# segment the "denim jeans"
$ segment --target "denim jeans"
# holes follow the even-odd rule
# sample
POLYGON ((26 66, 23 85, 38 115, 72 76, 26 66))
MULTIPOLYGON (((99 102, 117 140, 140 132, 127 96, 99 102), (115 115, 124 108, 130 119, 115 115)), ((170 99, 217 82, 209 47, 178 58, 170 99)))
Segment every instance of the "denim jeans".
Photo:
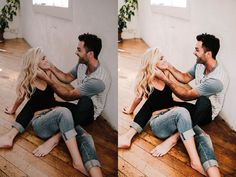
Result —
POLYGON ((180 136, 183 141, 188 139, 194 136, 195 134, 192 128, 192 123, 190 115, 187 109, 181 107, 177 107, 165 112, 160 114, 156 116, 153 116, 150 121, 150 125, 153 133, 158 137, 163 139, 168 137, 170 136, 178 130, 178 131, 180 134, 180 136))
POLYGON ((205 171, 206 171, 211 167, 215 166, 219 167, 218 163, 216 159, 214 151, 212 142, 210 136, 203 131, 200 127, 196 125, 193 129, 195 133, 195 137, 194 137, 198 153, 200 157, 201 162, 205 171))
POLYGON ((215 155, 212 143, 209 135, 206 134, 200 127, 196 125, 196 126, 192 128, 192 125, 190 116, 187 110, 184 108, 177 107, 167 112, 159 114, 159 115, 153 117, 150 122, 151 128, 153 132, 157 137, 162 138, 166 138, 168 137, 178 130, 180 134, 182 140, 185 140, 190 137, 194 136, 194 138, 196 145, 197 151, 204 169, 206 172, 210 167, 217 166, 218 168, 218 163, 215 157, 215 155))
POLYGON ((78 148, 82 157, 82 159, 87 170, 88 170, 92 167, 99 166, 100 168, 100 163, 97 159, 96 152, 92 137, 86 131, 82 129, 79 125, 74 128, 74 123, 73 119, 72 114, 69 109, 62 107, 58 107, 47 113, 42 113, 42 114, 33 118, 32 123, 33 129, 36 134, 41 138, 45 139, 49 138, 55 134, 56 133, 60 131, 64 140, 66 141, 71 138, 76 136, 76 140, 77 142, 78 148))
MULTIPOLYGON (((198 125, 205 125, 211 122, 212 120, 212 108, 210 100, 206 97, 204 96, 200 96, 197 100, 195 104, 190 103, 186 102, 179 102, 173 101, 172 106, 168 106, 170 107, 174 106, 183 107, 187 109, 190 113, 192 121, 193 126, 198 125)), ((149 97, 145 103, 143 104, 141 108, 135 116, 134 121, 129 125, 139 133, 141 133, 143 129, 150 119, 153 112, 161 109, 160 107, 163 103, 164 102, 159 102, 164 99, 167 100, 165 98, 161 99, 157 99, 158 95, 157 91, 154 90, 154 91, 149 97)), ((162 107, 162 109, 165 108, 169 108, 167 107, 162 107)), ((165 96, 168 98, 168 95, 165 96)))

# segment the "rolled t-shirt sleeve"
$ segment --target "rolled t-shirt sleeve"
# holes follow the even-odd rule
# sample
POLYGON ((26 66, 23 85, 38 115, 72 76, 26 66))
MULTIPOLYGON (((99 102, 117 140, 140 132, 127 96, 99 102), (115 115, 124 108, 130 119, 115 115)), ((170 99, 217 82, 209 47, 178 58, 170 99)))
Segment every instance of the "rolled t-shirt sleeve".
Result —
POLYGON ((214 78, 210 78, 208 79, 207 79, 200 84, 195 88, 201 97, 202 96, 206 96, 208 97, 217 93, 223 90, 223 83, 219 80, 214 78))
POLYGON ((187 72, 194 78, 195 78, 195 76, 196 64, 187 72))
POLYGON ((80 85, 76 87, 80 92, 80 96, 86 96, 91 97, 105 90, 105 85, 103 81, 99 79, 91 78, 93 79, 90 79, 80 85))
POLYGON ((72 68, 70 72, 76 79, 77 77, 78 64, 72 68))

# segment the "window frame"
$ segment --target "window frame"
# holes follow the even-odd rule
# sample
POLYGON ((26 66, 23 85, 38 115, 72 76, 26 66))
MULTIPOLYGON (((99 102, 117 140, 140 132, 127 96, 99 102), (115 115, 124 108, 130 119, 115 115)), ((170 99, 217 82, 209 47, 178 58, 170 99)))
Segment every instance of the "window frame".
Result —
POLYGON ((33 0, 32 0, 32 4, 33 10, 35 13, 39 13, 44 14, 55 17, 60 18, 67 20, 72 20, 73 14, 72 4, 72 0, 68 0, 68 8, 63 7, 49 6, 45 5, 41 5, 33 4, 33 0))
POLYGON ((190 0, 186 0, 186 8, 180 7, 168 6, 153 4, 151 4, 151 0, 150 0, 150 4, 152 12, 155 13, 161 14, 163 15, 170 16, 176 18, 184 19, 185 20, 189 20, 190 18, 190 0))

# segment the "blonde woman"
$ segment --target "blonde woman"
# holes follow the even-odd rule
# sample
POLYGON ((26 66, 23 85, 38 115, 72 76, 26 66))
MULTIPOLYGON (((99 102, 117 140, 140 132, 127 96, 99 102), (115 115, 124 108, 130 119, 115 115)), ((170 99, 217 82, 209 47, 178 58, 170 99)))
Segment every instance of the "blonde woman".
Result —
POLYGON ((81 127, 77 126, 74 129, 74 123, 71 111, 65 107, 55 107, 59 106, 69 105, 67 103, 57 102, 54 97, 54 91, 45 81, 40 79, 41 75, 45 74, 50 75, 50 71, 46 73, 39 67, 47 65, 48 62, 43 52, 40 48, 30 48, 23 57, 21 70, 18 79, 16 90, 17 98, 12 107, 6 108, 5 112, 9 114, 14 114, 22 102, 27 98, 27 102, 21 111, 17 116, 16 121, 12 126, 12 129, 8 132, 0 137, 0 148, 8 148, 13 146, 13 140, 19 132, 23 132, 33 117, 32 123, 34 131, 38 136, 44 139, 51 138, 40 147, 33 151, 34 155, 40 157, 45 155, 51 151, 58 143, 61 137, 63 138, 72 158, 74 167, 85 175, 98 176, 102 176, 100 165, 97 159, 93 141, 90 135, 85 132, 81 127), (79 147, 82 152, 82 156, 85 164, 91 164, 95 161, 97 165, 95 166, 90 165, 84 166, 78 147, 79 147), (97 171, 97 175, 94 175, 93 171, 97 171), (90 157, 87 156, 87 152, 90 152, 90 157), (81 144, 85 145, 87 147, 83 147, 81 144))
POLYGON ((172 97, 172 91, 165 83, 156 77, 157 74, 164 74, 167 78, 171 74, 167 71, 163 72, 157 69, 158 66, 164 66, 166 62, 163 55, 161 53, 158 48, 151 48, 143 55, 137 77, 135 89, 136 98, 133 101, 130 107, 122 109, 125 114, 132 114, 135 109, 142 100, 143 99, 147 99, 139 111, 132 122, 129 131, 119 137, 118 142, 119 148, 129 148, 133 137, 136 133, 140 133, 151 117, 150 123, 152 131, 158 138, 167 139, 161 144, 154 148, 151 152, 152 155, 156 157, 162 156, 168 152, 176 143, 179 137, 180 136, 189 155, 192 168, 204 175, 209 174, 207 175, 213 176, 218 173, 211 173, 212 169, 216 169, 219 172, 215 158, 210 138, 197 126, 193 128, 190 113, 184 106, 188 107, 188 103, 183 103, 175 102, 172 97), (201 142, 201 146, 197 146, 197 149, 195 144, 194 135, 196 136, 197 145, 201 142), (183 107, 173 107, 179 105, 183 107), (205 154, 207 154, 207 158, 205 158, 205 154), (202 164, 204 164, 204 170, 202 165, 202 164), (211 162, 215 162, 212 165, 211 162), (178 131, 178 133, 174 132, 178 131))

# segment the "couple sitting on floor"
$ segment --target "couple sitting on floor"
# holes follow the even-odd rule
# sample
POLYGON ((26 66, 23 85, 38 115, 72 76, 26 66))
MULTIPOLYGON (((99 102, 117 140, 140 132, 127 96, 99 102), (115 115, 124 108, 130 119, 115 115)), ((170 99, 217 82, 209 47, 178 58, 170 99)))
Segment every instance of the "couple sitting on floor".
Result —
POLYGON ((150 121, 151 130, 157 138, 167 139, 161 144, 156 146, 150 153, 156 157, 165 155, 177 142, 180 136, 190 158, 192 168, 204 175, 215 177, 220 176, 218 165, 215 157, 211 139, 198 125, 205 125, 211 122, 219 113, 222 108, 225 94, 228 84, 228 77, 222 65, 215 58, 220 46, 219 39, 212 35, 206 34, 201 34, 196 37, 197 41, 194 54, 197 58, 197 61, 193 68, 187 73, 182 73, 166 61, 164 56, 160 52, 158 48, 152 48, 147 50, 142 59, 140 69, 137 76, 135 91, 136 96, 131 105, 123 109, 124 114, 132 114, 144 97, 146 101, 136 115, 128 131, 118 138, 118 148, 130 148, 131 141, 135 134, 141 133, 145 125, 150 121), (197 99, 195 104, 174 101, 172 97, 172 92, 184 101, 197 99), (196 88, 186 88, 178 83, 188 83, 194 79, 196 80, 196 88))
POLYGON ((17 89, 17 98, 13 106, 6 108, 5 112, 9 114, 14 114, 26 97, 28 100, 21 111, 17 116, 16 120, 9 132, 0 137, 0 148, 8 148, 13 146, 13 140, 19 132, 23 133, 31 120, 33 129, 37 136, 43 139, 48 139, 45 143, 41 145, 33 151, 34 155, 39 157, 47 155, 59 142, 62 136, 72 158, 74 168, 88 176, 94 176, 98 177, 102 176, 101 166, 96 154, 96 150, 91 135, 86 132, 80 125, 87 125, 100 115, 105 105, 106 96, 108 92, 110 84, 110 76, 103 66, 99 62, 98 58, 102 45, 102 40, 95 35, 86 33, 79 36, 79 42, 76 53, 79 58, 78 64, 68 73, 63 72, 47 61, 47 58, 40 48, 33 48, 29 49, 22 59, 22 67, 18 78, 17 89), (66 102, 60 102, 55 100, 54 96, 54 92, 66 101, 79 100, 77 104, 66 102), (74 88, 69 84, 76 79, 78 85, 74 88))

